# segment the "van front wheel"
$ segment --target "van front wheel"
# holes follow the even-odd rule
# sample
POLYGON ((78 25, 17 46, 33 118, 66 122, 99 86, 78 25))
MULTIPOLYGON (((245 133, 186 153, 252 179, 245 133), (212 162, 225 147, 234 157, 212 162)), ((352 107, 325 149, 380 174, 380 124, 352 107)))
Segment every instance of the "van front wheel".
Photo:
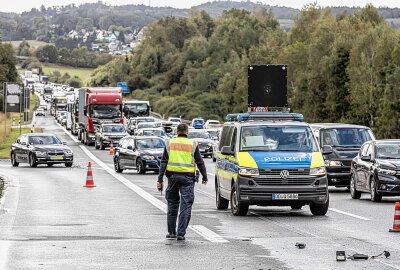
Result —
POLYGON ((249 204, 247 203, 242 202, 239 200, 239 196, 237 191, 235 185, 233 185, 231 191, 230 201, 231 207, 231 211, 234 216, 246 216, 249 208, 249 204))
POLYGON ((326 215, 327 212, 329 208, 329 194, 326 203, 322 204, 310 203, 310 207, 311 213, 315 216, 322 216, 326 215))
POLYGON ((218 210, 223 210, 227 209, 229 205, 229 201, 221 196, 220 189, 218 181, 216 181, 215 189, 216 191, 216 206, 218 210))

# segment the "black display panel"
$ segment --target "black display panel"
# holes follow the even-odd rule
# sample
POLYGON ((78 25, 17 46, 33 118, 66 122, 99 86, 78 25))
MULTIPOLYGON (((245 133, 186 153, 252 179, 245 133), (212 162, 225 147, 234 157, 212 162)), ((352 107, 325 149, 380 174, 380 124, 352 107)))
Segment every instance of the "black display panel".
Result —
POLYGON ((248 65, 248 107, 282 107, 288 107, 287 100, 287 65, 248 65))

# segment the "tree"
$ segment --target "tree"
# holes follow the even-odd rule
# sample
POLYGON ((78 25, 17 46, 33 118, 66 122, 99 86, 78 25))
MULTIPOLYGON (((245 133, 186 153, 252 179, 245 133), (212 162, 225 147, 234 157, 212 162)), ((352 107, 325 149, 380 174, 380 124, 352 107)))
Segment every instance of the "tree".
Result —
POLYGON ((122 41, 120 42, 125 43, 125 35, 123 31, 120 31, 118 35, 117 40, 122 41))
POLYGON ((28 42, 24 39, 23 40, 19 45, 17 51, 17 55, 20 56, 31 56, 30 51, 30 46, 28 42))
POLYGON ((43 72, 43 67, 41 63, 36 59, 35 60, 30 62, 27 66, 26 68, 29 70, 36 69, 40 70, 39 71, 39 74, 42 74, 43 72))
MULTIPOLYGON (((17 82, 18 80, 18 74, 16 68, 17 61, 16 60, 12 46, 9 44, 2 44, 0 41, 0 88, 2 88, 4 82, 17 82)), ((0 95, 0 107, 2 111, 3 109, 3 95, 0 95)))
POLYGON ((44 46, 38 47, 37 52, 36 50, 36 55, 39 60, 39 61, 43 62, 56 63, 58 60, 58 52, 57 48, 53 45, 46 45, 44 46))
POLYGON ((68 72, 65 72, 60 79, 61 84, 62 83, 66 83, 71 77, 68 72))
POLYGON ((82 87, 82 83, 81 79, 75 76, 76 77, 71 78, 66 81, 66 85, 67 84, 71 87, 78 88, 82 87))

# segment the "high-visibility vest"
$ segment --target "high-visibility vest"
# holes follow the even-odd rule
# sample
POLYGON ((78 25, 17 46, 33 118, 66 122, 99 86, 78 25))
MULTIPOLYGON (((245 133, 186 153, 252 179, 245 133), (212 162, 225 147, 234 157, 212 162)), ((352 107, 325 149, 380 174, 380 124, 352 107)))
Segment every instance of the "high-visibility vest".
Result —
POLYGON ((168 164, 166 169, 171 172, 188 173, 195 173, 196 169, 194 158, 194 153, 197 146, 196 142, 190 139, 183 137, 176 137, 178 138, 171 139, 167 145, 167 149, 169 156, 168 164))

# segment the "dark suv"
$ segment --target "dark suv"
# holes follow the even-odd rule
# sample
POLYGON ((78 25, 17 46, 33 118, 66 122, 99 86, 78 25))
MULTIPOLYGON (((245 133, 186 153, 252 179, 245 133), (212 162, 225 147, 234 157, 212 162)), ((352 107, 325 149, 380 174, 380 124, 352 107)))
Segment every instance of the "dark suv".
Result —
POLYGON ((350 190, 352 199, 360 199, 362 192, 366 192, 371 194, 371 201, 377 202, 381 201, 382 196, 400 196, 400 140, 378 140, 367 142, 362 146, 357 156, 352 161, 350 190))
POLYGON ((324 155, 325 164, 327 171, 328 181, 330 186, 343 187, 349 187, 350 183, 350 175, 351 161, 357 154, 360 149, 361 145, 367 141, 375 139, 374 135, 368 127, 356 125, 333 123, 319 123, 310 125, 313 131, 315 136, 319 143, 320 147, 331 146, 332 148, 331 154, 324 155))

